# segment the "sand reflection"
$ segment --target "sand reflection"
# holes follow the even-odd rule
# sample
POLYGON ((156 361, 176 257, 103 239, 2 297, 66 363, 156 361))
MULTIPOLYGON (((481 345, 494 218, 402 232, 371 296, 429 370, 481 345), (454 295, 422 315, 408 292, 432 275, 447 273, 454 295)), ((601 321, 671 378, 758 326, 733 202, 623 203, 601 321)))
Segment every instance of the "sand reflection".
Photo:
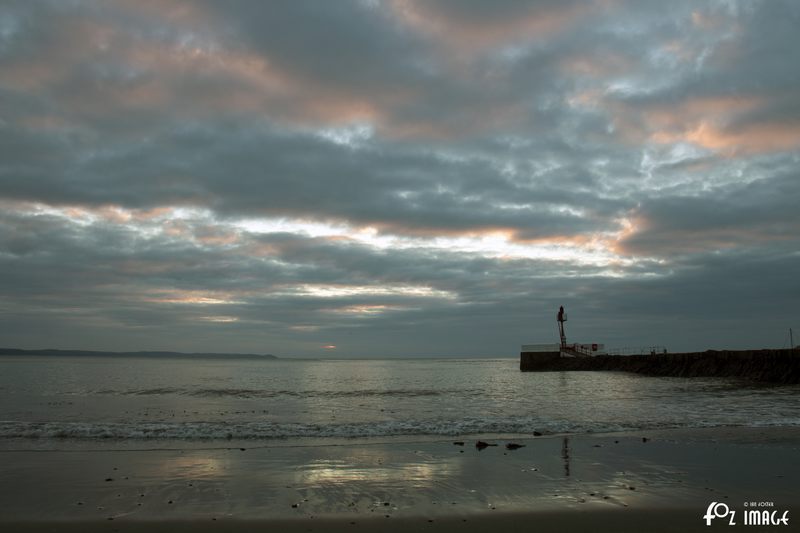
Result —
POLYGON ((179 455, 167 457, 153 465, 153 470, 152 474, 163 479, 192 479, 197 480, 223 477, 229 469, 230 465, 230 460, 203 454, 193 453, 189 455, 179 455))
POLYGON ((298 469, 296 476, 296 483, 307 485, 343 485, 351 483, 371 483, 386 486, 406 485, 410 484, 415 487, 423 487, 432 485, 434 480, 439 481, 453 477, 461 471, 457 461, 448 460, 435 462, 396 462, 390 465, 372 465, 368 461, 336 460, 315 460, 298 469))

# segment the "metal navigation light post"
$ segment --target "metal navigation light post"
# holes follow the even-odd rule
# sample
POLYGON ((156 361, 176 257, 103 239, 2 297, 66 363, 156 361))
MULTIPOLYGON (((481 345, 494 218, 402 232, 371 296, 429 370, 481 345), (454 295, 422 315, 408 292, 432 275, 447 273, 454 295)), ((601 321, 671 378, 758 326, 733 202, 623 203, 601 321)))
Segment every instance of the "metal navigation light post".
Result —
POLYGON ((562 305, 560 307, 557 315, 557 319, 560 337, 560 344, 561 348, 566 348, 566 337, 564 327, 564 323, 567 319, 567 316, 562 305))

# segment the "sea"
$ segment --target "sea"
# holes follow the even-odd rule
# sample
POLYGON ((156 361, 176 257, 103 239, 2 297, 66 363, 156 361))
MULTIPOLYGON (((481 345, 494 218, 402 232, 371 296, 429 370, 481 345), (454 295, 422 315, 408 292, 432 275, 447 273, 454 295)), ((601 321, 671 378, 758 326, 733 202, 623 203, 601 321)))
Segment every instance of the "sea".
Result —
POLYGON ((445 439, 487 435, 518 436, 601 433, 673 428, 698 428, 724 426, 800 426, 800 386, 775 386, 721 378, 652 377, 620 372, 570 372, 520 373, 517 359, 471 359, 265 360, 222 358, 215 359, 45 356, 8 356, 0 358, 0 449, 117 446, 146 449, 167 446, 224 446, 231 442, 259 442, 336 441, 354 439, 445 439))

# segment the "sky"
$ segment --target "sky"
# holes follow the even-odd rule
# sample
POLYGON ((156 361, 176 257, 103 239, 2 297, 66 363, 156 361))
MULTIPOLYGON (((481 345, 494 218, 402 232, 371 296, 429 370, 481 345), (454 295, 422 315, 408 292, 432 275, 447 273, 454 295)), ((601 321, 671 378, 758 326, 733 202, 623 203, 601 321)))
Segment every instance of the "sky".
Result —
POLYGON ((597 342, 613 348, 658 345, 673 351, 789 346, 789 327, 800 340, 800 48, 800 3, 794 1, 344 0, 339 1, 13 0, 0 3, 0 347, 108 350, 161 350, 270 353, 288 357, 517 356, 521 344, 558 342, 556 311, 565 306, 567 342, 597 342))

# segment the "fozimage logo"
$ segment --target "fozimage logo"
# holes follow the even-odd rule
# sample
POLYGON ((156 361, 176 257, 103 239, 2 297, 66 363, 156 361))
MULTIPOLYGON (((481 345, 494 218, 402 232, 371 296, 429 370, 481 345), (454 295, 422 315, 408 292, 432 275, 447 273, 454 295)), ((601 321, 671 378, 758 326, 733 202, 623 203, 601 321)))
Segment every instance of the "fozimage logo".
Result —
MULTIPOLYGON (((761 502, 753 501, 743 503, 744 509, 741 514, 741 525, 748 526, 789 526, 789 511, 775 509, 774 502, 764 501, 761 502)), ((703 518, 706 522, 706 526, 710 526, 713 520, 719 519, 727 522, 727 525, 733 526, 737 526, 737 511, 732 509, 726 504, 722 502, 711 502, 707 508, 706 512, 703 518)))

